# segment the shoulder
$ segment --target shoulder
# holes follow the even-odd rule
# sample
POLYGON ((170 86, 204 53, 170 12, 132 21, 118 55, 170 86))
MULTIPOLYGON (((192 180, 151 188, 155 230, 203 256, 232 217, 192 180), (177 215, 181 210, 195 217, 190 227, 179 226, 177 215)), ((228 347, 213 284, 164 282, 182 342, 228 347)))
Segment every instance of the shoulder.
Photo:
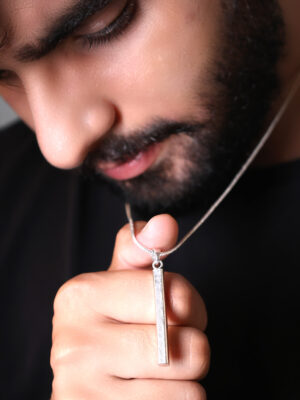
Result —
POLYGON ((0 140, 1 146, 0 150, 2 154, 3 150, 2 144, 11 145, 15 144, 16 140, 19 139, 25 140, 30 138, 33 139, 34 135, 32 131, 21 121, 18 121, 0 130, 0 140))
POLYGON ((68 181, 76 175, 67 171, 62 171, 55 168, 48 163, 40 152, 34 132, 23 123, 19 121, 0 131, 0 183, 1 191, 6 190, 10 190, 12 186, 16 186, 21 187, 25 190, 30 190, 30 187, 40 185, 44 182, 50 179, 55 181, 59 180, 68 181))

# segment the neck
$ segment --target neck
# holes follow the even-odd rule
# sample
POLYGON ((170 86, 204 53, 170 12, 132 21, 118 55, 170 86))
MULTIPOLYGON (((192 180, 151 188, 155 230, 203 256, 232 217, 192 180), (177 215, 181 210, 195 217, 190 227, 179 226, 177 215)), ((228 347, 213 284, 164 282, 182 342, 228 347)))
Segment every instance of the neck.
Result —
MULTIPOLYGON (((289 162, 300 158, 300 89, 289 106, 283 117, 270 138, 260 153, 256 160, 256 164, 264 166, 289 162)), ((275 115, 280 106, 287 94, 296 77, 300 72, 300 49, 299 44, 300 26, 299 24, 300 10, 299 0, 279 0, 282 10, 286 27, 286 44, 283 56, 278 68, 281 85, 282 86, 280 100, 275 103, 271 114, 275 115)))
MULTIPOLYGON (((300 158, 300 87, 298 90, 275 130, 257 157, 254 164, 260 166, 266 166, 289 162, 300 158)), ((273 115, 274 116, 287 94, 289 88, 290 88, 295 77, 299 76, 300 70, 294 74, 292 79, 285 85, 279 100, 274 106, 273 115)))

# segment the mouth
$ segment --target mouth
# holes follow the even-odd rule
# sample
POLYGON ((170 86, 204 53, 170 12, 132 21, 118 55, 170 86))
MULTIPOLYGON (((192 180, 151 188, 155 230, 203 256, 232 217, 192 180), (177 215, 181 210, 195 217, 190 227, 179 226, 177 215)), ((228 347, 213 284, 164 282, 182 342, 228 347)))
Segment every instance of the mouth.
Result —
POLYGON ((138 153, 138 154, 131 158, 121 162, 101 162, 96 165, 96 168, 103 174, 110 178, 115 180, 122 181, 132 179, 142 174, 150 168, 156 161, 160 152, 161 147, 162 143, 155 143, 147 148, 147 149, 138 153))

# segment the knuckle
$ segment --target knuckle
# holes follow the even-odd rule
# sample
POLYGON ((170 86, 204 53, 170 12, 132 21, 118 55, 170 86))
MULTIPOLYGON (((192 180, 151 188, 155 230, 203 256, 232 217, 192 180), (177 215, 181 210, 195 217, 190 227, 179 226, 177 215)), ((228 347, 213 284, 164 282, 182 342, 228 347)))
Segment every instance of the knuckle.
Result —
POLYGON ((87 273, 76 276, 69 280, 61 286, 56 295, 54 301, 54 313, 58 312, 62 309, 71 309, 78 304, 78 298, 81 302, 85 297, 86 293, 88 293, 94 285, 95 279, 99 280, 100 274, 102 273, 87 273))
POLYGON ((210 348, 208 340, 205 334, 201 331, 197 329, 192 329, 190 336, 190 359, 189 361, 191 374, 193 375, 192 378, 196 380, 204 378, 208 372, 210 363, 210 348))
POLYGON ((57 369, 53 369, 52 391, 52 397, 56 400, 62 398, 68 398, 67 391, 68 383, 69 379, 67 375, 66 374, 66 370, 61 367, 57 367, 57 369))
POLYGON ((57 376, 58 375, 54 373, 53 379, 52 382, 52 395, 51 400, 55 399, 56 400, 60 398, 60 395, 64 390, 63 380, 57 376))
POLYGON ((54 376, 54 378, 52 382, 52 395, 51 400, 74 400, 78 399, 78 391, 76 395, 76 392, 72 386, 72 388, 67 384, 68 380, 68 378, 63 375, 60 376, 54 376))
POLYGON ((53 371, 59 366, 63 365, 68 357, 75 352, 76 346, 78 349, 78 345, 75 344, 75 335, 72 335, 72 332, 68 332, 65 328, 62 332, 56 334, 53 340, 50 356, 50 364, 53 371))
POLYGON ((69 280, 62 285, 58 291, 55 297, 54 302, 54 311, 58 310, 62 307, 66 307, 73 303, 74 300, 82 290, 82 284, 84 280, 84 279, 83 275, 79 275, 69 280))
POLYGON ((56 342, 54 342, 51 349, 50 358, 50 365, 53 371, 55 370, 57 363, 57 361, 61 358, 60 355, 61 351, 58 347, 56 342))
POLYGON ((93 355, 95 352, 93 344, 89 342, 89 338, 86 338, 82 333, 72 329, 67 332, 62 332, 55 340, 51 349, 50 364, 53 372, 52 391, 58 399, 76 399, 79 395, 80 391, 74 389, 80 387, 86 390, 86 381, 84 378, 88 372, 89 379, 91 375, 92 375, 90 365, 94 365, 93 355))

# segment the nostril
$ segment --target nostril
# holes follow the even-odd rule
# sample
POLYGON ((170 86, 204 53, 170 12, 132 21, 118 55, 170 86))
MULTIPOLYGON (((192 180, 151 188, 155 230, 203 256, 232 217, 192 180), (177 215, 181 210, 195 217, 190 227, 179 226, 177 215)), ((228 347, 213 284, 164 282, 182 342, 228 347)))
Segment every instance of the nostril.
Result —
POLYGON ((37 139, 42 153, 49 163, 58 168, 66 169, 70 169, 78 167, 83 163, 87 155, 90 151, 101 139, 106 134, 110 132, 115 123, 117 114, 113 104, 102 99, 82 96, 80 97, 70 96, 70 93, 62 94, 59 98, 57 92, 50 94, 46 99, 44 96, 43 101, 38 101, 36 96, 32 101, 31 108, 33 113, 37 139))
POLYGON ((70 169, 78 167, 83 161, 89 148, 84 141, 81 141, 77 134, 70 131, 66 135, 65 132, 60 132, 58 129, 51 132, 46 130, 37 132, 37 139, 41 151, 46 160, 52 165, 58 168, 65 169, 70 169))

